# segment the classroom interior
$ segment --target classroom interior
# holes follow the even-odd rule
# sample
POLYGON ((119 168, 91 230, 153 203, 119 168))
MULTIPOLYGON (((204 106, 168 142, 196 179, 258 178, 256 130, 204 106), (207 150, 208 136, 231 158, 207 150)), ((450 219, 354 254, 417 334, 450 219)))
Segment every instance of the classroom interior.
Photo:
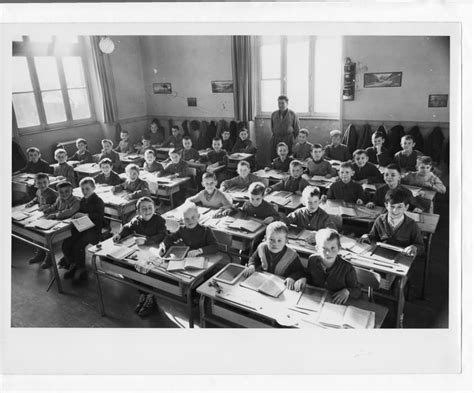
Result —
MULTIPOLYGON (((168 137, 172 125, 178 125, 181 133, 214 135, 223 124, 244 122, 256 150, 252 171, 268 167, 271 161, 271 112, 278 110, 277 99, 281 93, 289 97, 289 108, 298 114, 301 128, 309 130, 309 143, 325 145, 331 143, 330 132, 336 129, 344 132, 351 124, 360 132, 368 127, 373 132, 381 126, 389 129, 401 125, 406 132, 417 127, 426 146, 434 128, 441 128, 442 142, 436 162, 436 173, 447 187, 446 194, 436 193, 430 212, 439 216, 439 221, 431 238, 429 268, 424 278, 423 263, 413 263, 409 286, 405 290, 403 328, 448 328, 449 276, 449 148, 450 125, 448 96, 450 85, 450 37, 438 36, 250 37, 238 36, 110 36, 100 45, 101 37, 79 36, 62 38, 58 36, 22 36, 13 42, 13 57, 23 57, 25 62, 13 63, 20 72, 31 73, 32 85, 13 84, 12 173, 25 165, 27 148, 34 146, 40 150, 42 158, 51 164, 55 162, 54 151, 60 143, 74 152, 76 138, 86 138, 91 154, 100 154, 103 138, 118 142, 121 130, 128 130, 131 143, 139 143, 153 119, 157 119, 168 137), (62 57, 80 58, 82 75, 71 90, 64 82, 68 77, 66 66, 59 67, 60 87, 44 88, 40 87, 41 70, 33 60, 35 56, 44 58, 43 70, 61 61, 62 57), (400 85, 373 87, 367 79, 368 73, 400 73, 400 85), (344 65, 348 61, 354 64, 353 82, 348 100, 345 93, 344 65), (218 81, 234 82, 230 88, 225 82, 220 92, 218 81), (67 94, 71 101, 65 105, 62 100, 67 94), (444 96, 432 103, 432 95, 444 96)), ((145 319, 133 312, 137 299, 137 287, 114 280, 101 280, 99 298, 96 278, 91 270, 82 285, 74 285, 68 280, 61 280, 63 294, 57 291, 53 270, 27 264, 35 246, 12 235, 11 327, 82 327, 189 328, 189 312, 193 315, 195 328, 203 327, 200 316, 200 298, 195 287, 190 304, 157 298, 158 308, 145 319), (101 301, 105 303, 106 315, 101 315, 101 301)), ((375 291, 374 302, 387 308, 387 312, 380 327, 391 328, 398 326, 397 304, 375 291)), ((169 198, 156 199, 159 215, 175 208, 169 198)), ((355 236, 367 232, 367 225, 349 224, 343 230, 355 236)), ((186 197, 198 192, 199 180, 186 189, 186 197)), ((230 261, 239 265, 248 261, 231 253, 230 261)), ((110 235, 118 231, 121 223, 112 221, 110 235)), ((61 255, 61 246, 56 244, 54 250, 57 260, 61 255)))

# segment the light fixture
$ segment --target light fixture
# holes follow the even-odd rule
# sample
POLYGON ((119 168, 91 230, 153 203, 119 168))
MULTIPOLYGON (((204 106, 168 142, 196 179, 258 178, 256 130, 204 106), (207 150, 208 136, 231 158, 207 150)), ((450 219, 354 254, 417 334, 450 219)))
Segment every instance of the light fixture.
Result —
POLYGON ((99 42, 99 47, 101 51, 105 54, 109 54, 113 52, 115 48, 115 45, 111 38, 107 36, 105 36, 101 38, 99 42))

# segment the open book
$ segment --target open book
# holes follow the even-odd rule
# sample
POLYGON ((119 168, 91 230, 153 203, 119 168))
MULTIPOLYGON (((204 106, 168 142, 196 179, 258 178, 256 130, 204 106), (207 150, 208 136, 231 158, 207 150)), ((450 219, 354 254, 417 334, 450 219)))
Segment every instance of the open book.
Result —
POLYGON ((315 311, 319 311, 321 308, 325 300, 327 295, 327 290, 320 288, 313 288, 307 287, 301 294, 297 302, 296 307, 304 310, 315 311))
POLYGON ((341 236, 340 238, 341 246, 342 248, 350 251, 357 254, 361 254, 366 252, 372 248, 373 246, 370 244, 364 243, 360 243, 356 240, 346 236, 341 236))
POLYGON ((239 284, 243 287, 277 298, 284 291, 286 287, 283 279, 277 276, 262 273, 258 272, 254 272, 252 275, 239 284))
POLYGON ((83 216, 81 217, 76 219, 72 219, 71 222, 74 226, 79 232, 82 232, 95 226, 95 225, 90 219, 88 216, 83 216))
POLYGON ((110 247, 107 251, 107 256, 117 260, 123 260, 128 257, 137 250, 123 245, 117 245, 115 244, 110 246, 110 247))
POLYGON ((12 213, 12 219, 16 221, 21 221, 28 217, 30 215, 24 212, 17 211, 12 213))
POLYGON ((49 230, 61 222, 57 220, 51 220, 43 218, 44 219, 38 219, 34 224, 35 227, 44 230, 49 230))
POLYGON ((254 232, 258 230, 262 225, 262 224, 256 221, 250 220, 236 219, 236 220, 229 224, 228 227, 232 229, 243 230, 247 231, 248 232, 254 232))
POLYGON ((167 269, 167 271, 173 272, 171 271, 189 270, 200 270, 204 269, 206 265, 204 257, 188 257, 183 260, 170 260, 167 269))
POLYGON ((318 321, 321 325, 333 328, 340 328, 365 329, 374 327, 375 317, 375 313, 372 311, 365 310, 352 306, 337 305, 330 303, 324 303, 324 304, 320 312, 318 321))

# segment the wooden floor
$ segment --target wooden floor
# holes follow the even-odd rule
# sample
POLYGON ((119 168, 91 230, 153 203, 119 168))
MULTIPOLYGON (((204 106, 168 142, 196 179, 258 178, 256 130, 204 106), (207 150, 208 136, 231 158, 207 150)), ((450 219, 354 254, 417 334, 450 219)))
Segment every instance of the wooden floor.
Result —
MULTIPOLYGON (((177 327, 187 327, 184 306, 164 303, 154 314, 143 320, 133 312, 139 294, 135 289, 107 280, 102 281, 107 316, 101 318, 98 309, 95 278, 91 275, 83 285, 73 286, 69 280, 63 280, 65 293, 59 295, 54 284, 48 293, 46 289, 52 273, 41 269, 38 264, 28 265, 27 261, 32 255, 34 249, 16 240, 12 240, 12 281, 11 326, 16 327, 152 327, 172 328, 177 327)), ((421 277, 421 266, 415 266, 412 294, 414 298, 407 303, 405 309, 405 328, 448 328, 448 281, 449 266, 448 257, 449 235, 449 208, 446 196, 437 196, 435 212, 441 215, 438 231, 434 234, 431 267, 427 287, 427 300, 416 300, 419 289, 419 277, 421 277)), ((390 307, 390 312, 383 326, 389 328, 394 326, 394 309, 392 304, 384 302, 376 298, 377 301, 390 307)))

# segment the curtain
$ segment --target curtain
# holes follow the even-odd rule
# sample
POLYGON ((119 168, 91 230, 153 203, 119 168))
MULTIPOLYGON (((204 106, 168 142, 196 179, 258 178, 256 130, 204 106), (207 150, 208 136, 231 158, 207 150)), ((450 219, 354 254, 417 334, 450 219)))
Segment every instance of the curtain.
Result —
POLYGON ((254 72, 255 57, 254 53, 255 47, 254 42, 254 38, 250 36, 232 36, 232 65, 234 89, 233 98, 234 96, 234 115, 236 120, 248 122, 253 120, 255 109, 255 90, 254 86, 255 80, 253 72, 254 72))
POLYGON ((109 61, 105 54, 100 50, 99 46, 100 36, 92 36, 91 41, 93 60, 97 75, 102 99, 103 115, 105 123, 114 123, 117 117, 116 114, 116 107, 115 98, 113 92, 113 79, 111 73, 109 61))

